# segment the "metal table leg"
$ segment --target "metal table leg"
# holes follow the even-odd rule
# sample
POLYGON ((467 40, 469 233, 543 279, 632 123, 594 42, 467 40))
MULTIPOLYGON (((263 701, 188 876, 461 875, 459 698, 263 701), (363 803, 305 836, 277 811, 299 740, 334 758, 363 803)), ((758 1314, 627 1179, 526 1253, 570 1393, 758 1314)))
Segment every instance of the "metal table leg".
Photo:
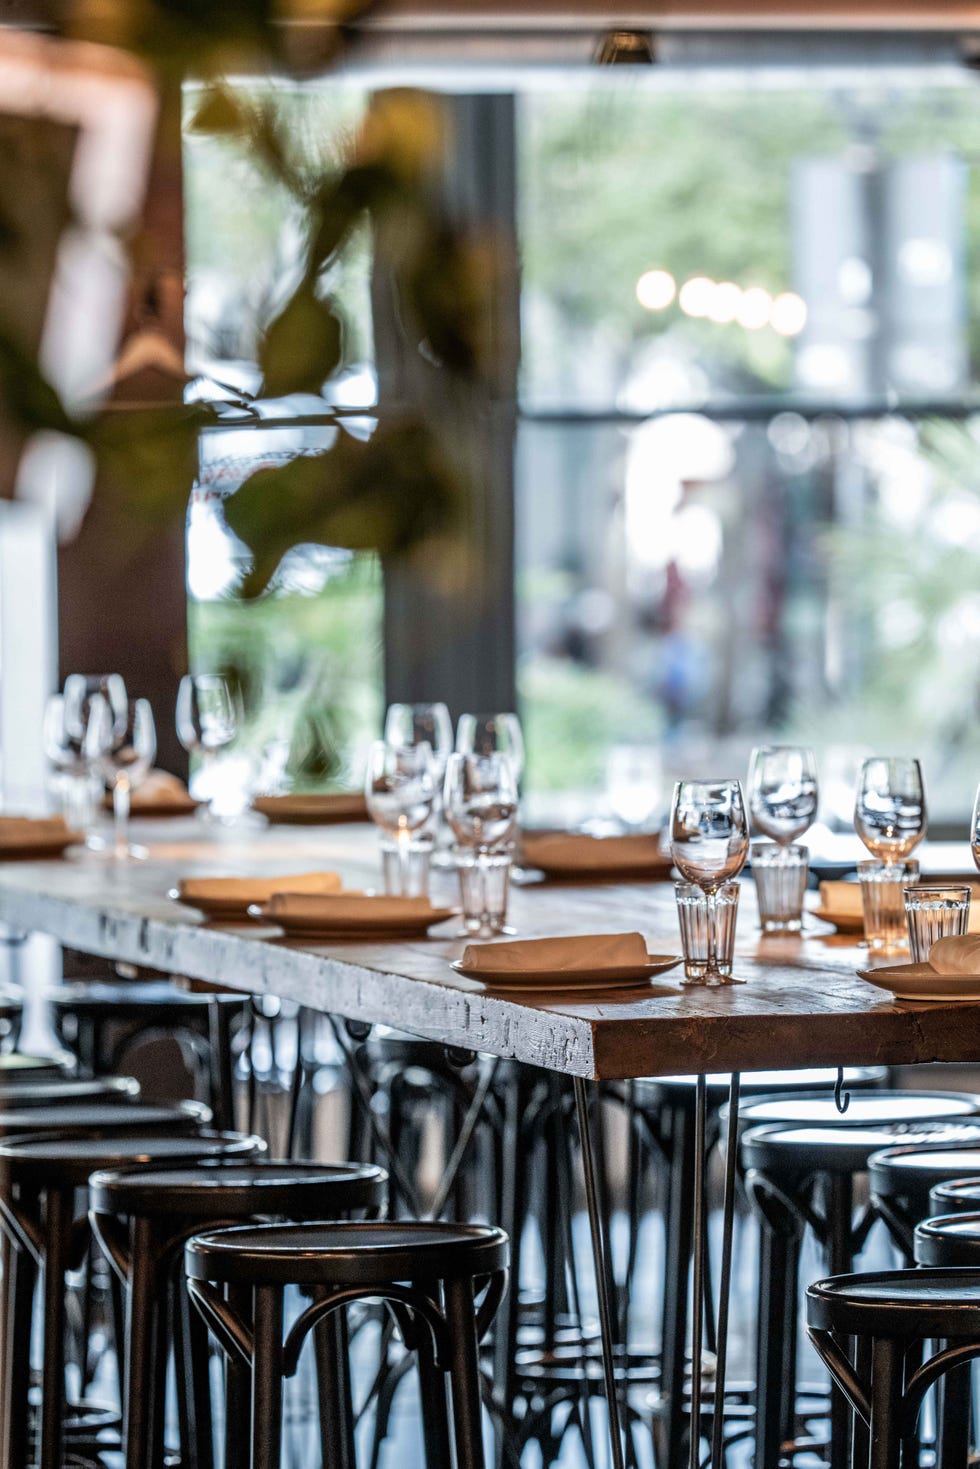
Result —
POLYGON ((711 1469, 721 1469, 724 1452, 724 1403, 727 1354, 731 1271, 738 1144, 738 1127, 740 1075, 732 1072, 730 1081, 728 1130, 724 1195, 722 1255, 717 1323, 716 1372, 713 1409, 711 1453, 711 1469))
POLYGON ((615 1345, 612 1304, 608 1290, 609 1270, 609 1242, 599 1203, 592 1122, 589 1104, 588 1084, 583 1078, 574 1077, 574 1089, 583 1163, 583 1168, 599 1309, 602 1360, 609 1424, 612 1469, 624 1469, 625 1465, 620 1411, 615 1374, 615 1345))

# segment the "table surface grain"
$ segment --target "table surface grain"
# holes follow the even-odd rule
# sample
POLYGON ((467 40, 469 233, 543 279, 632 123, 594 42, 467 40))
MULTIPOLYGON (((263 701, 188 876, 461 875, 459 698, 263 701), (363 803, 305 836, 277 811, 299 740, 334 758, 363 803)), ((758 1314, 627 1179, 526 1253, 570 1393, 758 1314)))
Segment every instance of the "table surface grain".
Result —
MULTIPOLYGON (((523 996, 493 989, 455 973, 449 963, 463 953, 455 919, 419 941, 298 943, 256 924, 214 925, 167 897, 181 877, 205 873, 238 875, 336 869, 349 887, 365 887, 378 881, 376 835, 370 827, 274 828, 212 833, 190 820, 134 823, 134 836, 149 847, 149 860, 119 863, 77 850, 64 860, 0 864, 0 921, 12 932, 43 931, 76 950, 236 989, 288 999, 347 1018, 397 1027, 422 1036, 583 1077, 612 1079, 685 1073, 837 1065, 980 1060, 980 1003, 901 1003, 856 976, 868 953, 815 922, 803 938, 761 938, 750 881, 743 885, 735 973, 746 983, 722 989, 681 988, 678 968, 637 992, 523 996)), ((640 882, 607 884, 541 884, 513 888, 510 920, 523 936, 640 930, 651 952, 680 952, 671 884, 640 882)), ((438 873, 433 898, 453 900, 453 875, 438 873)))

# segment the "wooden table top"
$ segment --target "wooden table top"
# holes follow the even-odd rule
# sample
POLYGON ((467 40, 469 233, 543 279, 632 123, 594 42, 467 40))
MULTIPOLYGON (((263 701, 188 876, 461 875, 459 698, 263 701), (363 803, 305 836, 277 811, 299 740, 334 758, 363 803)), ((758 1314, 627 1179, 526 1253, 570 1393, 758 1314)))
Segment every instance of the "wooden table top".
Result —
MULTIPOLYGON (((644 989, 590 999, 495 992, 449 967, 464 947, 453 921, 420 941, 297 943, 257 925, 210 925, 166 896, 181 877, 205 873, 236 875, 337 869, 351 888, 378 882, 376 835, 371 827, 276 828, 209 834, 192 821, 134 822, 134 835, 151 849, 149 861, 120 863, 77 851, 64 860, 0 864, 0 921, 14 931, 43 931, 76 950, 244 991, 270 994, 350 1019, 394 1026, 427 1038, 519 1060, 570 1075, 608 1079, 702 1072, 814 1066, 980 1060, 980 1003, 900 1003, 856 976, 856 966, 866 967, 868 954, 817 923, 803 938, 760 937, 751 882, 743 886, 735 971, 746 983, 722 989, 680 988, 678 968, 644 989)), ((672 886, 668 883, 526 886, 513 889, 509 918, 522 936, 640 930, 652 952, 680 953, 672 886)), ((433 897, 453 898, 454 875, 435 876, 433 897)))

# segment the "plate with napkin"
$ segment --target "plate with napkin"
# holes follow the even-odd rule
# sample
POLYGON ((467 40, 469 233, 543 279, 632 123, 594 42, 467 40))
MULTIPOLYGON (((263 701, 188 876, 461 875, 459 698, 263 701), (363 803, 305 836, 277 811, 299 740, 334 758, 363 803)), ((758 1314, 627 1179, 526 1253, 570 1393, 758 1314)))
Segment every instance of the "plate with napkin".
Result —
POLYGON ((503 988, 554 987, 563 989, 616 987, 646 981, 677 966, 681 961, 678 955, 649 954, 642 934, 634 933, 579 935, 467 945, 462 958, 451 964, 457 972, 503 988))
POLYGON ((370 820, 365 797, 361 792, 290 794, 258 796, 253 799, 252 808, 274 824, 318 825, 336 823, 365 821, 370 820))
POLYGON ((568 831, 523 831, 520 842, 520 859, 523 866, 543 871, 547 877, 571 879, 624 880, 643 878, 668 878, 672 867, 672 856, 661 850, 659 833, 621 835, 600 837, 568 831))
POLYGON ((60 856, 72 845, 84 842, 84 835, 70 829, 62 817, 35 818, 17 815, 0 815, 0 860, 27 860, 60 856))
POLYGON ((289 937, 306 938, 374 940, 422 936, 432 927, 458 914, 458 909, 433 906, 428 898, 378 895, 349 891, 321 894, 275 893, 266 901, 253 905, 249 910, 250 916, 283 929, 289 937))
POLYGON ((862 898, 860 883, 840 880, 819 882, 819 906, 811 910, 814 917, 830 924, 840 933, 862 935, 864 931, 862 898))
POLYGON ((268 902, 275 895, 284 893, 310 895, 335 893, 342 889, 342 880, 339 874, 327 871, 303 873, 271 877, 204 877, 183 879, 169 894, 172 899, 198 910, 211 920, 224 921, 246 921, 250 907, 268 902))
POLYGON ((980 933, 944 937, 932 944, 927 963, 908 963, 858 971, 859 975, 873 985, 890 991, 896 998, 917 1001, 961 1001, 980 1000, 980 933))
MULTIPOLYGON (((149 772, 131 792, 130 809, 132 817, 151 819, 189 815, 195 813, 200 804, 190 794, 185 783, 176 776, 166 771, 154 769, 149 772)), ((104 808, 112 810, 112 797, 107 794, 103 801, 104 808)))

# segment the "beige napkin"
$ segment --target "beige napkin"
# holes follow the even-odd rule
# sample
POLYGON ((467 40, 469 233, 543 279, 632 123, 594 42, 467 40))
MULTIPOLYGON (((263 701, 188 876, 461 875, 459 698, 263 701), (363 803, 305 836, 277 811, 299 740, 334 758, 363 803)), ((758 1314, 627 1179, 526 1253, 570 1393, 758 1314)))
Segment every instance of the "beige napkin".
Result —
POLYGON ((67 839, 72 835, 63 817, 59 816, 34 818, 20 815, 0 815, 0 847, 25 848, 38 844, 44 844, 59 839, 67 839))
POLYGON ((863 909, 860 883, 839 880, 819 882, 820 908, 838 915, 858 918, 863 916, 863 909))
POLYGON ((295 924, 324 925, 357 923, 369 927, 374 921, 393 922, 402 920, 410 924, 436 911, 427 897, 407 897, 383 895, 372 895, 350 891, 314 895, 280 891, 273 894, 265 906, 269 919, 295 924))
POLYGON ((938 975, 960 976, 980 976, 980 934, 969 934, 940 938, 930 949, 928 964, 938 975))
POLYGON ((141 807, 173 807, 180 809, 196 805, 183 781, 169 772, 161 770, 151 770, 133 791, 131 798, 131 809, 134 815, 138 813, 141 807))
POLYGON ((642 967, 649 959, 646 943, 640 932, 615 934, 580 935, 468 945, 464 951, 461 967, 479 969, 485 973, 515 974, 549 971, 575 973, 589 973, 601 969, 616 967, 642 967))
POLYGON ((661 850, 659 833, 598 837, 580 833, 546 832, 523 832, 521 839, 523 859, 528 866, 538 866, 545 870, 594 872, 609 869, 641 868, 670 863, 670 856, 661 850))
POLYGON ((224 902, 245 907, 251 904, 267 902, 278 894, 324 894, 339 891, 343 885, 340 875, 334 872, 308 872, 277 877, 205 877, 183 879, 179 885, 179 892, 182 900, 192 904, 197 899, 209 902, 224 902))

